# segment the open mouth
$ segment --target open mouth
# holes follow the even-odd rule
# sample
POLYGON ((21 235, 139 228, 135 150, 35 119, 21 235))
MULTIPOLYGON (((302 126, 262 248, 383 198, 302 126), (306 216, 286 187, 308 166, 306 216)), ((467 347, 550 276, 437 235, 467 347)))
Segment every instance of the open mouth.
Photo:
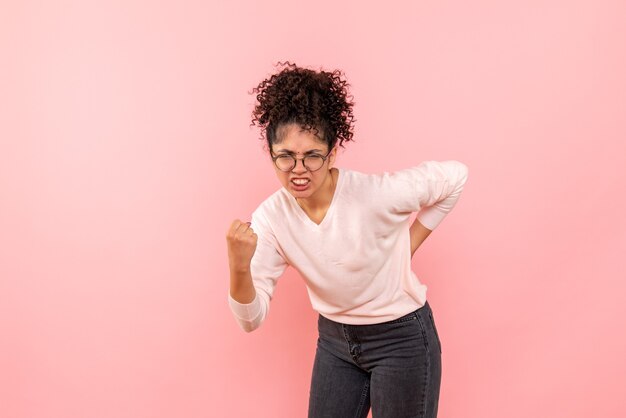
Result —
POLYGON ((301 185, 306 185, 311 181, 308 179, 292 179, 291 182, 296 185, 303 186, 301 185))
POLYGON ((299 191, 306 190, 310 184, 310 180, 306 179, 298 179, 294 180, 289 181, 292 185, 293 189, 299 191))

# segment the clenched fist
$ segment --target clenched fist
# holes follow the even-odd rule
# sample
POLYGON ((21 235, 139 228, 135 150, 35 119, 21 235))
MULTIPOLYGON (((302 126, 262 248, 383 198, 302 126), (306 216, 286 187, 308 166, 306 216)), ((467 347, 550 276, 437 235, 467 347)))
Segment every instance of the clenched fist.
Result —
POLYGON ((249 270, 251 261, 256 249, 258 236, 250 226, 250 222, 243 222, 236 218, 232 223, 226 235, 230 268, 235 271, 249 270))

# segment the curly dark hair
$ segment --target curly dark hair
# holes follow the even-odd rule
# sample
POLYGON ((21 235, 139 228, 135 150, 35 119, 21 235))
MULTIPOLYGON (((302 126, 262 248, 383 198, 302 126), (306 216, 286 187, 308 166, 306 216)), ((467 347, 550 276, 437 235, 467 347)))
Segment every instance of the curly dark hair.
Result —
POLYGON ((287 66, 277 73, 259 83, 249 94, 256 93, 258 102, 252 113, 253 118, 250 126, 257 124, 261 129, 261 140, 265 140, 270 151, 272 145, 282 142, 282 126, 296 122, 303 130, 314 131, 314 135, 327 144, 329 151, 339 140, 339 146, 344 147, 343 142, 354 141, 352 129, 355 121, 352 109, 354 104, 352 96, 348 94, 348 82, 341 78, 342 73, 339 69, 329 72, 322 70, 318 72, 292 64, 287 60, 284 64, 279 61, 277 65, 287 66))

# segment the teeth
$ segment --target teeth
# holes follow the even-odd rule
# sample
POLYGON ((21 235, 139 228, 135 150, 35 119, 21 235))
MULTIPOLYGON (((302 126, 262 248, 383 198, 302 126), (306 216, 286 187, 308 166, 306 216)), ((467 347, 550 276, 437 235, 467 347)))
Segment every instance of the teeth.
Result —
POLYGON ((302 185, 306 184, 310 181, 306 179, 296 179, 291 181, 295 183, 295 184, 302 185))

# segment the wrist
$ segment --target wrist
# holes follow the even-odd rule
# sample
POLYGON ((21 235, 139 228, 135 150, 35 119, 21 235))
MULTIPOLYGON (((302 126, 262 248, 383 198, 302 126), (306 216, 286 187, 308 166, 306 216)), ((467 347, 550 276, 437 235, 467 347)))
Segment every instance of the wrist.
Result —
POLYGON ((248 264, 246 265, 230 264, 230 269, 231 273, 236 274, 243 274, 250 273, 250 265, 248 264))

